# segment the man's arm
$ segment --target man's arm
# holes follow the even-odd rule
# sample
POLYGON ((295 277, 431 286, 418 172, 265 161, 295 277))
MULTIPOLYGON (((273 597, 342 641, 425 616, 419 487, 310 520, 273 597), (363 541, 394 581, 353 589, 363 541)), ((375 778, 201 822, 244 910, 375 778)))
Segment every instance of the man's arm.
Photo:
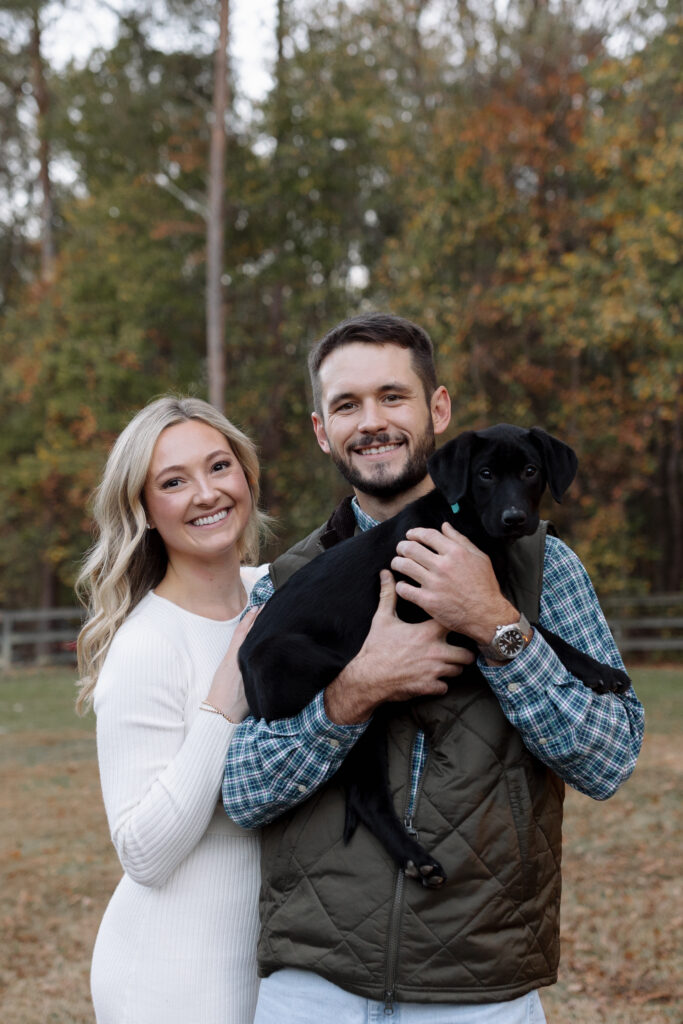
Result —
MULTIPOLYGON (((632 773, 641 747, 644 728, 644 710, 632 687, 624 694, 596 694, 568 672, 545 641, 536 633, 529 646, 513 663, 499 668, 482 665, 481 669, 499 700, 506 716, 522 735, 526 746, 542 761, 576 789, 596 799, 608 799, 632 773)), ((577 556, 559 540, 547 538, 539 622, 567 641, 602 662, 623 669, 623 663, 603 615, 589 577, 577 556)))
MULTIPOLYGON (((365 724, 337 724, 327 717, 324 701, 324 693, 320 693, 298 716, 269 723, 250 716, 237 726, 227 754, 222 789, 224 809, 233 820, 244 827, 255 827, 265 824, 302 800, 337 771, 346 755, 365 729, 365 724)), ((248 608, 263 606, 274 592, 274 584, 267 573, 253 586, 248 608)))
POLYGON ((346 755, 364 730, 365 725, 337 725, 328 719, 324 705, 324 695, 322 691, 297 717, 269 722, 249 717, 237 726, 228 750, 222 787, 223 804, 228 815, 241 826, 250 828, 265 824, 305 799, 337 771, 346 755))
MULTIPOLYGON (((269 723, 249 717, 237 726, 228 751, 222 789, 224 808, 231 818, 244 827, 257 827, 274 819, 309 796, 338 770, 346 755, 363 732, 374 709, 386 700, 405 700, 415 696, 444 693, 448 688, 442 677, 456 675, 474 658, 470 652, 446 643, 447 630, 433 620, 416 624, 403 623, 395 614, 396 592, 392 574, 385 571, 382 575, 379 604, 363 647, 337 678, 297 716, 269 723)), ((250 605, 262 603, 274 592, 269 576, 262 578, 252 590, 250 605)))
MULTIPOLYGON (((598 800, 611 796, 633 771, 642 741, 645 713, 632 688, 624 694, 596 694, 570 674, 538 632, 529 645, 512 663, 500 666, 487 665, 480 659, 480 669, 496 695, 508 720, 518 729, 528 749, 573 787, 598 800)), ((489 568, 469 549, 473 547, 448 527, 436 539, 438 551, 434 549, 435 538, 423 531, 410 532, 411 541, 399 544, 400 555, 392 564, 421 583, 419 590, 401 582, 397 588, 400 595, 416 602, 445 623, 484 644, 489 641, 497 624, 515 621, 518 610, 501 604, 498 584, 490 581, 489 568), (429 541, 428 555, 414 547, 429 541), (496 608, 492 618, 488 608, 496 608)), ((540 623, 598 660, 623 668, 622 661, 603 615, 589 577, 577 556, 557 538, 547 537, 546 544, 540 623)))

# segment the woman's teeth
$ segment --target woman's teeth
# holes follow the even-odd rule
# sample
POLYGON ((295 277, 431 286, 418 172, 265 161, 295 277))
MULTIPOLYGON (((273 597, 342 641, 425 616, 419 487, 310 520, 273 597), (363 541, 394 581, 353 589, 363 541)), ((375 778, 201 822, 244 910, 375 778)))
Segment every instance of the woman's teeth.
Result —
POLYGON ((213 524, 227 517, 227 510, 224 509, 212 515, 198 518, 191 521, 192 525, 199 526, 203 526, 213 524))

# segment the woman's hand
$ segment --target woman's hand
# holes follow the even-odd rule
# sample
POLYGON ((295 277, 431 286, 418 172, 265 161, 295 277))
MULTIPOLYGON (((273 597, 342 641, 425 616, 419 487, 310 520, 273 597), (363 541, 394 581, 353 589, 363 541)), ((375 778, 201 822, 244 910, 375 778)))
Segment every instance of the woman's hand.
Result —
POLYGON ((243 683, 237 659, 239 649, 260 611, 260 607, 253 607, 248 610, 234 631, 229 647, 214 676, 211 687, 206 697, 206 701, 215 707, 233 722, 240 722, 250 713, 244 690, 243 683))

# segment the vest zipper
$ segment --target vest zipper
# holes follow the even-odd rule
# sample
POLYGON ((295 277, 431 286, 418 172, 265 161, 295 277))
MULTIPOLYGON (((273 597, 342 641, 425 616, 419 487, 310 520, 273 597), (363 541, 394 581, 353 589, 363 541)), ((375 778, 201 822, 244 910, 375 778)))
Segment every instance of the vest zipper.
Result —
POLYGON ((397 873, 387 944, 387 954, 385 976, 384 1015, 393 1015, 393 1004, 395 985, 396 962, 398 957, 400 913, 403 900, 403 892, 405 884, 405 874, 399 869, 397 873))
MULTIPOLYGON (((403 870, 399 868, 397 872, 387 942, 387 953, 385 963, 384 1015, 389 1016, 394 1014, 393 1004, 395 995, 395 985, 400 943, 400 932, 405 884, 406 879, 403 870)), ((418 833, 413 824, 413 820, 421 787, 426 762, 413 788, 413 765, 417 743, 417 733, 412 744, 409 762, 408 787, 408 796, 404 812, 404 826, 411 837, 418 839, 418 833)))

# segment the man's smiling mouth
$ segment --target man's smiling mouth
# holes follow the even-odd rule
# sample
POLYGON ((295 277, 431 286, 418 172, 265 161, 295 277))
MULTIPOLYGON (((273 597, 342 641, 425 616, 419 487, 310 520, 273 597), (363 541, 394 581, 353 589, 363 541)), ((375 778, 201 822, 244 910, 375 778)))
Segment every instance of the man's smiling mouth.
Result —
POLYGON ((353 449, 356 454, 363 456, 385 454, 393 451, 402 446, 403 442, 393 442, 395 443, 384 444, 373 446, 353 449))
POLYGON ((213 524, 226 518, 228 514, 228 509, 223 509, 211 515, 199 517, 190 521, 190 525, 197 526, 204 526, 213 524))

